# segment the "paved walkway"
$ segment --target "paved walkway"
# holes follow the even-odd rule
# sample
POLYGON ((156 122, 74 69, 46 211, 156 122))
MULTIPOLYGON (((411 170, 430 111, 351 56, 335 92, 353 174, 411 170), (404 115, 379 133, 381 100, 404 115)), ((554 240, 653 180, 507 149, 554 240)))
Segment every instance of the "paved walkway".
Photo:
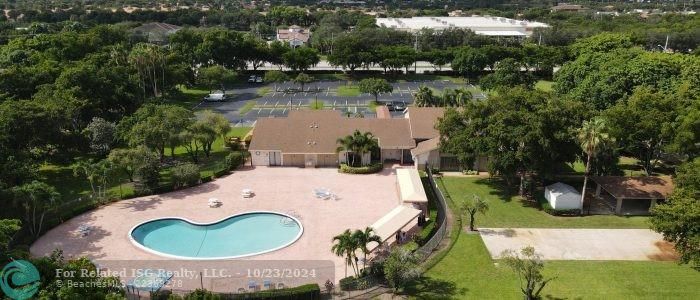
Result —
POLYGON ((678 257, 673 249, 673 245, 663 240, 661 235, 651 230, 645 229, 573 229, 499 228, 480 228, 480 234, 492 257, 497 258, 505 250, 509 249, 518 250, 529 245, 534 247, 537 253, 541 254, 543 259, 550 260, 674 260, 678 257))

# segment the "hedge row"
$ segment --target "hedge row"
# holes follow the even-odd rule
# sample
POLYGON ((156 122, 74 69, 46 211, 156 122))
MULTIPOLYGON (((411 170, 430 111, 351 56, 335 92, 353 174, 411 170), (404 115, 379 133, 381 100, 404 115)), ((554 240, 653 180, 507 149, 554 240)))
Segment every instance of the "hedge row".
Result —
POLYGON ((314 300, 321 299, 321 292, 318 284, 305 284, 297 287, 273 290, 269 290, 246 293, 231 294, 223 293, 214 293, 210 291, 199 289, 191 292, 183 297, 177 295, 173 295, 171 291, 165 290, 151 293, 151 299, 160 300, 194 299, 210 300, 247 299, 269 299, 292 300, 314 300))
POLYGON ((549 214, 555 216, 577 216, 581 215, 581 210, 579 209, 575 209, 557 210, 551 207, 551 205, 547 202, 540 202, 541 206, 543 210, 544 211, 549 214))
POLYGON ((341 164, 340 167, 339 172, 349 174, 368 174, 380 172, 383 168, 383 164, 381 163, 375 163, 367 166, 357 167, 352 167, 346 164, 341 164))

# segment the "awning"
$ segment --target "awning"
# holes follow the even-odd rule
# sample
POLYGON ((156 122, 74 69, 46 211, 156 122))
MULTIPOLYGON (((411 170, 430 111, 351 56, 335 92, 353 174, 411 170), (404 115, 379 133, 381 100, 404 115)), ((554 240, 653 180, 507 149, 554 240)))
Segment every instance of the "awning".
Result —
MULTIPOLYGON (((370 226, 376 235, 380 237, 383 242, 387 240, 421 214, 420 210, 404 205, 399 205, 380 219, 370 226)), ((368 248, 371 249, 377 248, 378 244, 374 242, 368 243, 368 248)))
POLYGON ((428 201, 425 190, 424 188, 417 169, 410 168, 412 169, 396 169, 398 185, 400 193, 401 200, 405 203, 425 203, 428 201))

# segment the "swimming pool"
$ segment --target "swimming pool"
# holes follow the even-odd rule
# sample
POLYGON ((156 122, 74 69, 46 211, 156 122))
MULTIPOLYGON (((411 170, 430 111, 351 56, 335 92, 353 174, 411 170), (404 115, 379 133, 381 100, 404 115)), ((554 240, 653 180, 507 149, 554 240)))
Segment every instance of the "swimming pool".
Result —
POLYGON ((251 256, 278 250, 292 244, 301 237, 303 230, 301 223, 295 217, 280 213, 263 211, 256 211, 231 216, 216 222, 207 224, 197 223, 181 218, 165 218, 148 221, 135 226, 130 232, 131 241, 138 247, 152 253, 173 258, 188 259, 224 259, 251 256))

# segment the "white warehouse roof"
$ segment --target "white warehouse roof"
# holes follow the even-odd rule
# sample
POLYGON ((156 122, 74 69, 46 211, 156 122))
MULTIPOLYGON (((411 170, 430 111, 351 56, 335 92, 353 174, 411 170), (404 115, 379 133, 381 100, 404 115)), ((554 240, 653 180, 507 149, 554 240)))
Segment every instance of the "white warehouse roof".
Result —
POLYGON ((498 17, 482 16, 473 16, 471 17, 423 17, 401 18, 377 18, 376 23, 378 26, 413 32, 426 28, 440 30, 451 28, 460 28, 469 29, 479 34, 491 36, 527 36, 531 35, 534 28, 543 27, 550 27, 544 23, 498 17))

